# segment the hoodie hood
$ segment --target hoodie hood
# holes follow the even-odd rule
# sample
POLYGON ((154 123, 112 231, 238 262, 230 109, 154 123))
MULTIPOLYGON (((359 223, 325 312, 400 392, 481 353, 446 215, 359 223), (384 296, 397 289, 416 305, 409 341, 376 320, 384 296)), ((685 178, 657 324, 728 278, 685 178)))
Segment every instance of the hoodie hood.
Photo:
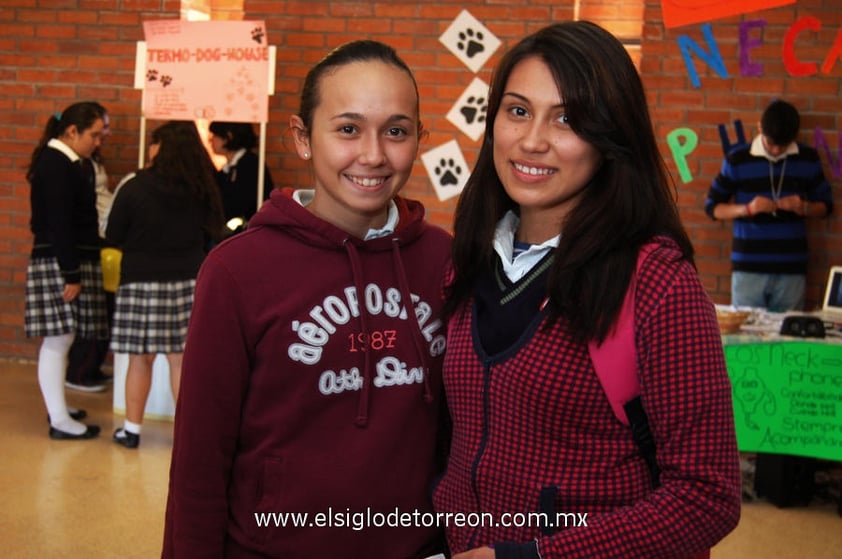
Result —
POLYGON ((393 198, 399 213, 398 224, 394 232, 379 238, 366 241, 352 235, 340 228, 316 216, 292 198, 293 189, 276 189, 249 222, 249 228, 266 227, 284 230, 288 234, 303 242, 317 247, 342 249, 346 243, 352 243, 363 250, 372 251, 390 250, 393 243, 397 242, 405 246, 417 240, 428 226, 424 221, 425 210, 419 202, 399 197, 393 198))

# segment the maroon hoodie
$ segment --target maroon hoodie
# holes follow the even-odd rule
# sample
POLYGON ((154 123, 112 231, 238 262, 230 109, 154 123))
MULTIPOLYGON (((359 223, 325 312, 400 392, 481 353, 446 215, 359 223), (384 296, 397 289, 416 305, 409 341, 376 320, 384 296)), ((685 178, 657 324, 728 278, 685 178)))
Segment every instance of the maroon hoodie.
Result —
POLYGON ((432 554, 441 532, 431 525, 430 485, 437 472, 436 452, 443 398, 441 372, 446 332, 440 316, 442 280, 449 257, 450 238, 446 232, 426 223, 420 203, 396 198, 400 219, 394 234, 365 242, 318 218, 278 190, 251 220, 248 231, 221 244, 208 255, 199 274, 183 363, 180 396, 177 406, 163 557, 410 558, 432 554))

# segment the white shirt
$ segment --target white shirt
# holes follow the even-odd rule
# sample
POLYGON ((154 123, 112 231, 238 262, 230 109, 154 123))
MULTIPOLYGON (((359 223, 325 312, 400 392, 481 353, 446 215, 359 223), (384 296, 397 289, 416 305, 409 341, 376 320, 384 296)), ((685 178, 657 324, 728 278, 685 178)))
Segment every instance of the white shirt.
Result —
POLYGON ((757 157, 762 157, 772 162, 776 162, 787 157, 789 155, 799 153, 799 148, 797 142, 793 142, 788 145, 786 150, 779 156, 775 157, 771 155, 767 152, 763 143, 762 135, 757 135, 751 143, 750 154, 757 157))
POLYGON ((79 155, 74 151, 66 144, 57 138, 51 138, 47 143, 48 147, 55 149, 61 152, 69 158, 71 162, 76 162, 80 160, 79 155))
POLYGON ((514 238, 520 222, 519 218, 514 212, 510 211, 501 218, 496 227, 493 245, 502 262, 504 272, 511 282, 515 282, 524 276, 549 252, 558 246, 562 234, 560 234, 538 245, 532 245, 526 250, 514 257, 514 238))
POLYGON ((223 165, 222 170, 225 174, 229 174, 232 168, 236 167, 239 160, 244 156, 246 152, 246 148, 244 148, 237 151, 232 158, 223 165))

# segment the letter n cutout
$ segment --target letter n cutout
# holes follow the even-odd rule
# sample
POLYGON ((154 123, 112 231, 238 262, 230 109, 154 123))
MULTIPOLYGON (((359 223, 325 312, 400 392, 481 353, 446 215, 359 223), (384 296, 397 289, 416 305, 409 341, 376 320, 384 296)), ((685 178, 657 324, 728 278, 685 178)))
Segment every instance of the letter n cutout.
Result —
POLYGON ((701 27, 707 45, 710 50, 709 54, 690 37, 686 35, 680 35, 677 40, 680 49, 692 83, 695 88, 699 88, 701 84, 699 77, 692 63, 691 56, 691 51, 697 55, 711 67, 723 79, 729 76, 713 35, 710 24, 703 24, 701 27))

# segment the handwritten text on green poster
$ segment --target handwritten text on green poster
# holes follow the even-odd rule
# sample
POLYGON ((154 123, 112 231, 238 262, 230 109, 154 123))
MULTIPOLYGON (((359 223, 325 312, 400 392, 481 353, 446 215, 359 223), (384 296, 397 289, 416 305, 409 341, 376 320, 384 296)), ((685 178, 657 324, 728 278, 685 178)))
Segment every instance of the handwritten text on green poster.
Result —
POLYGON ((777 343, 743 344, 725 345, 725 354, 732 386, 736 426, 739 448, 743 451, 799 455, 842 461, 842 344, 799 342, 777 343))

